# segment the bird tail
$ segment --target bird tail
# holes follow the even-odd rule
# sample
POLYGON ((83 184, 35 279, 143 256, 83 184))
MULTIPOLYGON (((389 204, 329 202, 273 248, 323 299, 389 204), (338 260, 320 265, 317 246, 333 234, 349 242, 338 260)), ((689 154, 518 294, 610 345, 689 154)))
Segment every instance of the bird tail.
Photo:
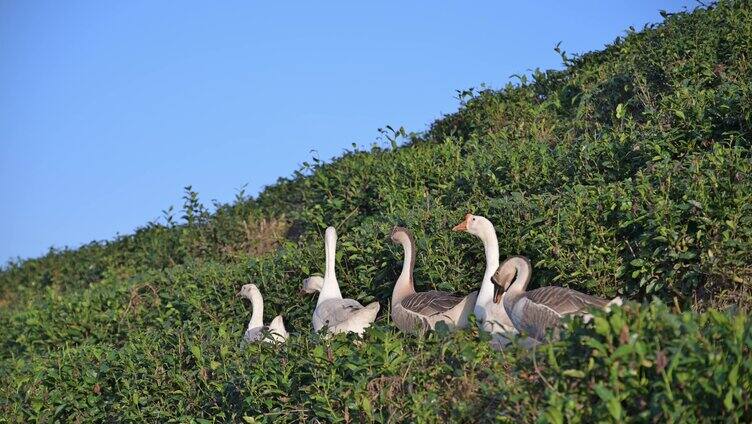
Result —
POLYGON ((623 304, 621 297, 617 296, 608 302, 604 308, 605 312, 610 312, 611 306, 622 306, 623 304))
POLYGON ((623 305, 623 301, 622 301, 621 297, 617 296, 610 301, 608 302, 607 306, 613 306, 611 305, 621 306, 623 305))

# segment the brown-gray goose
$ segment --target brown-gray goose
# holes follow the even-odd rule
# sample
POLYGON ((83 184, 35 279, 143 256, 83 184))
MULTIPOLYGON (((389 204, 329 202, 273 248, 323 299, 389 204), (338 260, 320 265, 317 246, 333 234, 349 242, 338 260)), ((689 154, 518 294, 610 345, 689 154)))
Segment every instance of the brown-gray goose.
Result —
POLYGON ((450 328, 463 328, 467 326, 468 316, 472 312, 478 292, 473 292, 466 296, 457 296, 450 293, 434 290, 419 292, 415 291, 413 276, 416 254, 416 247, 413 235, 410 231, 402 227, 395 227, 391 233, 392 241, 402 245, 404 250, 403 268, 393 290, 391 302, 391 316, 394 323, 401 331, 408 333, 421 333, 434 328, 438 322, 443 322, 450 328))
POLYGON ((556 329, 563 316, 570 315, 587 315, 589 308, 605 309, 614 304, 621 305, 621 298, 617 297, 611 301, 579 292, 568 288, 553 286, 548 286, 529 291, 524 291, 531 278, 532 266, 527 258, 520 256, 514 256, 507 259, 497 270, 492 278, 493 283, 498 287, 494 297, 494 303, 503 303, 508 315, 518 331, 522 332, 539 341, 543 340, 548 329, 556 329))

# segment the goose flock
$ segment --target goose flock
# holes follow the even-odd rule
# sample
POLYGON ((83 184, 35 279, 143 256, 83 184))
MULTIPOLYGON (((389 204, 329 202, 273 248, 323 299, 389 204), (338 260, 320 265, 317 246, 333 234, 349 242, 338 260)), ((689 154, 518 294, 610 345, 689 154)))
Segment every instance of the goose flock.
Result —
MULTIPOLYGON (((400 331, 411 334, 421 334, 433 329, 442 321, 450 330, 467 328, 469 314, 475 314, 480 329, 491 334, 492 347, 500 349, 509 344, 515 335, 520 335, 520 344, 525 347, 531 347, 544 341, 550 329, 556 338, 562 317, 570 315, 581 315, 587 322, 591 317, 588 311, 592 309, 608 310, 613 305, 622 305, 619 296, 610 301, 563 287, 549 286, 526 291, 532 275, 532 267, 529 260, 522 256, 512 256, 500 264, 498 242, 494 226, 489 219, 468 213, 462 222, 453 227, 453 231, 466 232, 479 238, 484 246, 486 266, 479 290, 463 296, 436 290, 417 292, 413 278, 416 256, 416 243, 413 235, 407 228, 395 227, 389 236, 393 242, 402 246, 404 253, 402 270, 392 291, 390 316, 394 324, 400 331)), ((311 276, 303 280, 301 291, 310 294, 318 293, 318 300, 312 316, 312 326, 315 333, 324 329, 328 334, 351 332, 361 335, 375 320, 380 308, 378 301, 364 306, 356 300, 343 298, 336 277, 335 266, 337 234, 333 226, 325 230, 325 268, 323 277, 311 276)), ((263 325, 263 297, 255 284, 245 284, 238 294, 250 300, 253 308, 251 318, 243 338, 244 342, 285 342, 288 335, 281 315, 274 318, 267 327, 263 325)))

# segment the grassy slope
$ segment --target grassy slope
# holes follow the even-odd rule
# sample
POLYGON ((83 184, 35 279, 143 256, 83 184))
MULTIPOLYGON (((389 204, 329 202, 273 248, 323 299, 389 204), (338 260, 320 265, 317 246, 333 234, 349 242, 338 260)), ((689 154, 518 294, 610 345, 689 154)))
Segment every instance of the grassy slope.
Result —
POLYGON ((316 161, 264 191, 257 199, 240 198, 211 216, 188 191, 181 225, 149 225, 131 236, 9 265, 0 275, 2 346, 0 362, 0 419, 105 419, 109 417, 153 421, 172 416, 230 420, 246 415, 265 420, 353 420, 488 419, 588 421, 657 415, 677 420, 724 415, 749 420, 752 415, 749 310, 752 279, 752 81, 752 7, 749 1, 734 1, 692 13, 669 16, 665 23, 622 38, 603 51, 568 60, 565 72, 536 72, 532 81, 466 97, 461 110, 434 123, 428 133, 410 137, 404 147, 351 152, 327 164, 316 161), (527 254, 537 267, 533 285, 560 284, 605 296, 620 294, 638 302, 657 297, 688 310, 736 305, 742 313, 672 312, 660 303, 635 303, 587 327, 578 323, 558 342, 531 354, 516 351, 492 352, 476 330, 417 339, 396 334, 383 314, 362 345, 354 345, 343 336, 325 342, 308 333, 313 301, 296 293, 302 277, 323 270, 322 228, 331 223, 339 228, 338 275, 344 295, 366 302, 379 299, 385 308, 402 253, 386 239, 395 222, 413 228, 418 239, 417 279, 424 287, 463 291, 477 288, 482 272, 482 250, 477 239, 447 231, 470 209, 496 223, 502 255, 527 254), (255 346, 244 350, 238 346, 249 308, 232 296, 249 279, 259 285, 267 300, 266 319, 283 312, 289 329, 301 334, 284 347, 255 346))

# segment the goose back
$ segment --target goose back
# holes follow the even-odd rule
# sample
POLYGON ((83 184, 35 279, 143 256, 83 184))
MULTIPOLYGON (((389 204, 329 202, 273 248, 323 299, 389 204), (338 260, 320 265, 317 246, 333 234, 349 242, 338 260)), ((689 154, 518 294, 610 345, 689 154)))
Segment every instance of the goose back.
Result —
POLYGON ((250 328, 246 329, 243 339, 246 343, 250 343, 262 340, 264 330, 268 330, 267 326, 258 327, 250 328))
POLYGON ((277 316, 269 326, 264 326, 249 328, 244 332, 243 341, 246 343, 252 343, 260 341, 275 341, 279 343, 285 342, 288 336, 288 333, 284 327, 280 316, 277 316), (275 325, 275 320, 278 320, 279 325, 275 325))
POLYGON ((455 307, 465 298, 441 291, 432 290, 424 292, 418 292, 404 297, 400 303, 402 307, 408 311, 418 314, 428 316, 445 313, 455 307))
POLYGON ((590 308, 604 309, 610 301, 582 293, 568 288, 553 286, 547 286, 523 293, 517 296, 509 296, 505 301, 505 305, 512 321, 517 329, 526 333, 537 340, 542 340, 549 328, 555 328, 560 322, 562 317, 566 315, 583 314, 590 308))
POLYGON ((410 333, 421 333, 429 329, 434 329, 437 322, 444 322, 451 329, 467 327, 467 318, 472 311, 477 297, 477 291, 463 297, 440 291, 432 290, 425 292, 420 292, 407 296, 400 302, 392 306, 392 319, 400 330, 410 333))
POLYGON ((346 331, 351 331, 361 334, 366 327, 370 325, 375 319, 380 308, 378 302, 374 302, 365 307, 361 304, 353 299, 328 299, 318 305, 314 312, 312 322, 315 331, 321 330, 324 326, 328 327, 329 332, 335 333, 346 331))

